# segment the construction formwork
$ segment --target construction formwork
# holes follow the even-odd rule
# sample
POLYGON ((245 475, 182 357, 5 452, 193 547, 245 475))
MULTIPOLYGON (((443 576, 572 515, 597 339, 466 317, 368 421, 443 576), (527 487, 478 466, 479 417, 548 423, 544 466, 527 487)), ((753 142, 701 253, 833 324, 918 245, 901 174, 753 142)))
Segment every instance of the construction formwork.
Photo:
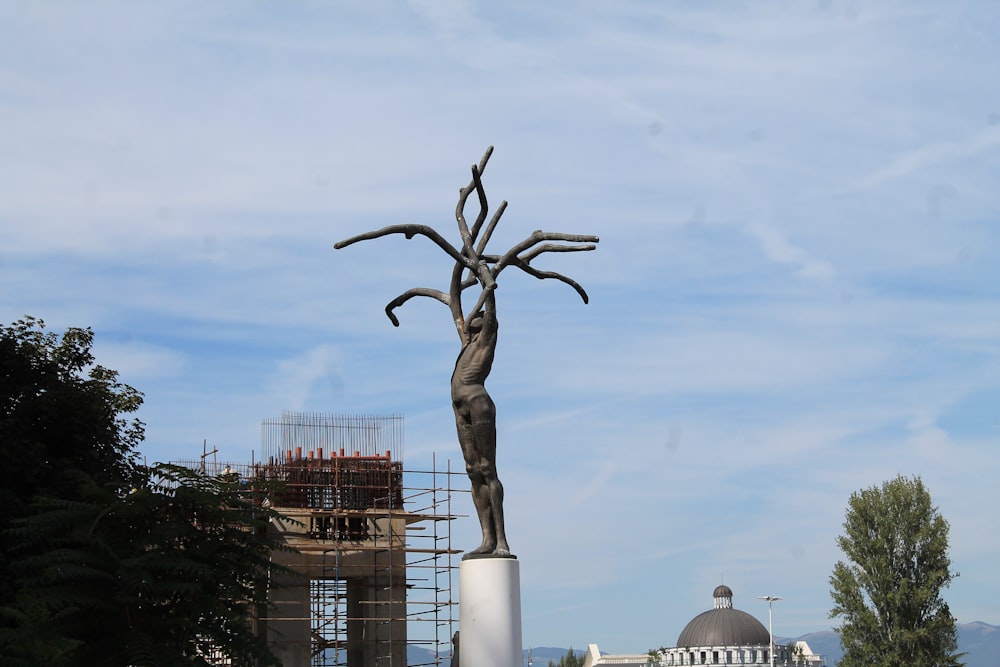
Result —
POLYGON ((372 667, 448 664, 451 638, 458 625, 451 593, 457 553, 450 541, 452 474, 447 463, 442 470, 433 459, 430 470, 404 470, 402 462, 402 417, 344 416, 284 412, 280 419, 263 421, 261 455, 249 464, 220 463, 204 454, 200 462, 187 464, 209 473, 267 482, 276 489, 267 501, 283 518, 270 526, 271 534, 293 550, 273 552, 272 559, 296 572, 273 580, 269 589, 270 608, 266 618, 256 619, 258 628, 285 665, 372 667))

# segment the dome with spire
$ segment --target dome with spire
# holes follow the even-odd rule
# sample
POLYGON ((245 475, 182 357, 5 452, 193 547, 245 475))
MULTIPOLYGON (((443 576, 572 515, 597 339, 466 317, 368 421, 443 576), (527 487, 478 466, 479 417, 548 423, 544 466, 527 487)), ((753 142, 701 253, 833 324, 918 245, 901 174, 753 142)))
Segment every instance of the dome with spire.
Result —
MULTIPOLYGON (((723 583, 713 590, 714 608, 695 616, 679 635, 676 646, 656 649, 645 654, 613 655, 602 655, 596 644, 589 644, 585 667, 688 667, 692 665, 712 665, 720 667, 746 667, 750 665, 765 666, 771 663, 775 667, 827 667, 825 656, 814 654, 805 641, 772 645, 769 632, 759 620, 748 613, 732 608, 733 591, 723 583)), ((782 599, 775 597, 762 598, 768 602, 782 599)))
POLYGON ((730 607, 731 605, 731 599, 733 595, 732 590, 726 585, 722 584, 715 588, 713 594, 713 598, 717 599, 722 598, 730 598, 730 607))
POLYGON ((679 635, 677 642, 677 647, 738 646, 768 646, 770 642, 768 630, 752 615, 732 607, 732 591, 728 586, 720 585, 713 592, 714 608, 693 618, 679 635))

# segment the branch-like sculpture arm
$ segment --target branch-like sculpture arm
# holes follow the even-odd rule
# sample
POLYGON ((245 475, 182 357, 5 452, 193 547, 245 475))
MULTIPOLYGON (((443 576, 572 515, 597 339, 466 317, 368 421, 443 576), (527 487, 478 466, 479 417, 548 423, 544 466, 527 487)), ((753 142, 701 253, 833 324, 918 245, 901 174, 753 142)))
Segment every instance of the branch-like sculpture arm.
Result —
MULTIPOLYGON (((536 229, 528 238, 512 247, 497 263, 494 273, 499 273, 506 265, 511 263, 513 258, 518 256, 523 252, 544 241, 561 241, 573 243, 582 243, 595 244, 599 242, 599 237, 591 235, 575 235, 562 233, 544 232, 536 229)), ((593 250, 595 246, 585 246, 574 249, 585 250, 593 250)))
POLYGON ((539 271, 530 267, 531 260, 546 252, 582 252, 595 250, 600 237, 589 235, 575 235, 560 233, 544 232, 536 229, 528 238, 512 247, 509 251, 502 256, 494 260, 492 272, 495 278, 507 266, 514 265, 534 276, 540 278, 555 278, 572 286, 579 292, 586 303, 588 298, 579 285, 570 279, 557 273, 539 271), (545 241, 561 241, 571 243, 584 243, 588 245, 559 245, 548 243, 538 246, 545 241))
POLYGON ((488 212, 488 202, 481 181, 482 174, 494 149, 490 146, 486 151, 479 164, 471 166, 472 178, 469 184, 460 190, 460 195, 456 207, 456 219, 466 255, 472 257, 474 251, 472 245, 483 223, 488 212), (477 193, 480 206, 479 213, 471 231, 465 221, 464 210, 468 197, 474 189, 477 193))
MULTIPOLYGON (((508 204, 504 199, 501 203, 488 224, 485 231, 477 244, 476 253, 481 257, 496 227, 508 204)), ((473 230, 474 238, 479 234, 479 228, 473 230)))
POLYGON ((461 189, 455 212, 455 216, 462 241, 462 254, 467 262, 456 262, 450 285, 450 303, 457 331, 464 346, 470 342, 470 324, 474 316, 487 301, 487 297, 492 298, 492 292, 496 289, 495 276, 488 262, 484 261, 480 256, 484 249, 507 205, 506 201, 502 202, 499 208, 487 225, 484 238, 477 240, 488 215, 488 201, 481 178, 493 150, 490 146, 478 164, 471 167, 471 182, 461 189), (463 312, 461 301, 461 291, 477 283, 481 286, 482 291, 476 304, 466 318, 463 312), (471 229, 465 219, 465 207, 469 197, 474 190, 478 195, 479 211, 471 229), (465 270, 469 271, 471 276, 463 280, 465 270))
POLYGON ((596 245, 591 244, 580 246, 566 246, 551 244, 546 244, 532 249, 532 250, 517 257, 521 262, 528 263, 536 257, 546 252, 576 252, 591 251, 596 249, 596 245))
POLYGON ((394 234, 403 234, 407 239, 411 239, 416 235, 421 235, 430 239, 454 259, 469 269, 475 271, 478 264, 471 260, 451 245, 437 232, 432 228, 426 225, 414 224, 389 225, 381 229, 360 234, 334 244, 334 249, 341 249, 361 241, 370 240, 394 234))
POLYGON ((450 308, 451 302, 449 296, 439 290, 428 288, 412 288, 394 299, 385 308, 385 312, 395 327, 399 327, 399 322, 393 311, 412 298, 420 296, 432 298, 441 302, 450 308))
POLYGON ((541 271, 525 263, 515 259, 511 264, 521 269, 527 273, 539 279, 556 279, 572 287, 581 297, 584 303, 589 303, 589 298, 582 286, 572 279, 556 272, 546 271, 541 271))

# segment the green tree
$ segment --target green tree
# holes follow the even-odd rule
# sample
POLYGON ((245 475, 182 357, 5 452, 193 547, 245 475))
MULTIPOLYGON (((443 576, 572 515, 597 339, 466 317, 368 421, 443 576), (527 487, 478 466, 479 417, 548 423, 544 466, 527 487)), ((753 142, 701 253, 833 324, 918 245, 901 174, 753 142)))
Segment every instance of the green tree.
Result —
POLYGON ((12 521, 27 515, 32 501, 38 495, 75 500, 81 497, 81 480, 87 479, 119 489, 129 489, 138 478, 136 449, 144 434, 142 421, 125 417, 139 409, 143 397, 137 390, 120 382, 116 372, 95 364, 91 349, 94 334, 90 329, 68 328, 61 337, 46 330, 43 320, 27 317, 8 326, 0 324, 0 455, 4 463, 0 468, 0 504, 5 510, 0 516, 0 607, 12 601, 16 584, 10 570, 10 542, 6 531, 12 521))
POLYGON ((844 651, 840 667, 938 667, 959 664, 955 620, 941 594, 954 578, 948 553, 948 524, 933 504, 930 495, 919 477, 897 476, 894 480, 853 493, 845 515, 844 534, 836 541, 848 560, 836 563, 830 581, 834 606, 829 616, 843 620, 838 631, 844 651))
POLYGON ((0 664, 60 667, 206 665, 205 657, 216 650, 239 665, 276 665, 275 659, 255 633, 250 620, 266 601, 266 583, 274 570, 269 553, 278 546, 267 538, 266 526, 275 514, 260 502, 268 490, 244 485, 231 478, 211 478, 181 467, 137 465, 137 446, 142 438, 143 424, 125 417, 141 405, 141 393, 119 382, 115 372, 94 364, 91 348, 94 334, 88 329, 68 329, 60 338, 45 331, 42 321, 29 318, 0 328, 0 449, 5 457, 0 492, 8 510, 0 520, 0 664))
POLYGON ((554 663, 551 659, 548 663, 548 667, 583 667, 585 660, 585 656, 576 654, 571 646, 565 656, 561 657, 558 663, 554 663))
POLYGON ((18 609, 25 613, 19 642, 7 649, 8 656, 24 657, 24 664, 36 664, 39 656, 67 665, 202 665, 204 657, 216 652, 242 665, 278 664, 249 622, 260 605, 266 605, 266 584, 271 571, 270 550, 278 547, 266 537, 267 523, 277 515, 261 506, 262 493, 225 478, 208 477, 180 466, 158 465, 151 469, 148 483, 123 496, 92 484, 86 489, 83 500, 40 499, 35 505, 39 512, 18 522, 13 531, 24 546, 22 557, 14 570, 22 586, 18 609))

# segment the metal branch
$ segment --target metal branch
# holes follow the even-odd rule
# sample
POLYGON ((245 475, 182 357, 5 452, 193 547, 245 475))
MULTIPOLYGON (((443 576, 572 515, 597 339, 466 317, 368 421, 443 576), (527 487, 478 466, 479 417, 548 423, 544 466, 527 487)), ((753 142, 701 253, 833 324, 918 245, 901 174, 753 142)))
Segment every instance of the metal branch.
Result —
POLYGON ((570 278, 559 273, 548 271, 541 271, 532 267, 526 262, 522 261, 518 258, 515 258, 507 264, 514 266, 539 279, 556 279, 572 287, 581 297, 585 304, 589 302, 589 298, 585 290, 577 282, 570 278))
MULTIPOLYGON (((482 226, 488 212, 488 202, 481 179, 481 173, 478 165, 473 165, 471 169, 472 173, 472 183, 462 190, 456 212, 456 217, 460 233, 463 239, 463 254, 470 260, 475 262, 476 268, 470 270, 478 279, 484 290, 490 290, 495 288, 494 276, 488 265, 479 259, 477 249, 473 247, 473 243, 482 226), (464 210, 470 190, 470 186, 474 188, 478 195, 480 210, 473 227, 473 231, 469 230, 464 214, 464 210)), ((489 149, 481 162, 484 168, 490 152, 489 149)), ((484 298, 480 298, 480 302, 484 302, 484 298)))
POLYGON ((462 239, 461 249, 455 247, 430 226, 417 224, 393 225, 354 236, 335 244, 335 248, 340 249, 361 241, 374 239, 394 234, 403 234, 408 240, 417 235, 425 236, 443 250, 455 261, 448 293, 429 288, 414 288, 406 291, 387 305, 385 311, 395 327, 400 325, 393 311, 412 298, 421 296, 435 299, 449 307, 458 334, 464 345, 469 344, 468 322, 485 303, 494 298, 497 277, 507 266, 516 266, 537 279, 556 279, 572 287, 587 304, 589 297, 576 281, 560 273, 536 269, 529 264, 540 255, 550 252, 582 252, 594 250, 600 239, 596 236, 536 231, 502 255, 487 254, 486 249, 508 205, 504 200, 488 221, 489 208, 482 177, 493 151, 490 145, 477 165, 471 165, 471 181, 460 190, 455 216, 462 239), (470 230, 465 217, 465 207, 473 190, 477 193, 480 210, 470 230), (477 285, 481 288, 475 306, 467 316, 462 306, 462 293, 467 289, 477 285))
POLYGON ((484 189, 481 182, 481 178, 493 150, 491 145, 486 151, 479 164, 471 166, 472 178, 469 184, 460 190, 460 194, 455 213, 460 233, 467 256, 475 261, 473 257, 474 253, 473 242, 488 212, 488 205, 484 189), (473 190, 477 192, 481 208, 473 227, 473 231, 469 230, 464 213, 464 209, 468 198, 473 190))
POLYGON ((399 322, 393 311, 412 298, 420 296, 432 298, 441 302, 450 308, 451 302, 449 296, 439 290, 428 288, 412 288, 394 299, 385 308, 385 312, 395 327, 399 327, 399 322))
POLYGON ((489 146, 486 150, 478 165, 478 171, 481 176, 484 172, 487 164, 493 152, 494 148, 493 146, 489 146))
POLYGON ((341 249, 361 241, 370 240, 394 234, 403 234, 407 239, 411 239, 416 235, 421 235, 428 238, 441 248, 455 260, 471 270, 476 271, 478 263, 468 258, 451 245, 437 232, 432 228, 426 225, 414 224, 402 224, 388 226, 381 229, 360 234, 334 244, 334 249, 341 249))
MULTIPOLYGON (((599 242, 599 237, 591 235, 575 235, 560 233, 544 232, 536 229, 528 238, 514 246, 501 257, 494 268, 494 275, 499 274, 505 266, 512 263, 521 253, 544 241, 563 241, 573 243, 584 243, 595 244, 599 242)), ((594 247, 583 246, 580 250, 590 250, 594 247)))
POLYGON ((464 208, 468 197, 472 190, 469 186, 462 189, 456 209, 455 215, 463 245, 464 252, 468 254, 472 254, 472 239, 471 234, 464 216, 464 208))
MULTIPOLYGON (((452 319, 457 331, 459 338, 463 345, 468 344, 468 333, 464 324, 465 317, 463 311, 461 297, 465 288, 462 281, 462 276, 465 270, 461 263, 456 262, 452 272, 452 276, 449 285, 449 299, 452 319)), ((474 277, 469 279, 471 284, 477 284, 478 280, 474 277)))
POLYGON ((486 218, 489 209, 488 200, 481 179, 481 173, 474 164, 472 170, 472 177, 478 197, 480 207, 480 211, 473 226, 473 230, 470 234, 470 242, 475 240, 486 218))
POLYGON ((470 276, 461 282, 460 286, 461 292, 468 288, 474 285, 480 285, 478 276, 470 276))
MULTIPOLYGON (((488 224, 485 231, 477 244, 476 252, 482 259, 482 254, 485 250, 486 246, 491 238, 496 227, 508 204, 504 199, 501 203, 488 224)), ((476 238, 479 232, 479 228, 473 230, 473 238, 476 238)))
POLYGON ((529 262, 539 255, 548 252, 574 252, 591 251, 596 249, 596 245, 572 246, 566 246, 550 244, 547 244, 537 247, 517 258, 523 261, 529 262))

